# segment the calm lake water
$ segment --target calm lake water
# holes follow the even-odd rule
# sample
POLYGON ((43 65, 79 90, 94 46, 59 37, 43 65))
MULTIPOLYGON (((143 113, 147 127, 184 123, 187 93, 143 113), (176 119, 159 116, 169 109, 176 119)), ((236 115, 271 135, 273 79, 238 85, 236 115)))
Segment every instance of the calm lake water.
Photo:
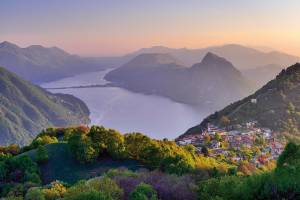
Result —
MULTIPOLYGON (((104 87, 102 88, 85 88, 49 90, 54 93, 60 93, 71 94, 79 98, 85 102, 89 108, 91 113, 91 124, 102 125, 108 128, 113 128, 123 133, 134 132, 141 132, 153 138, 160 139, 164 138, 173 139, 183 133, 189 128, 199 123, 208 113, 200 111, 187 105, 174 102, 166 98, 152 95, 146 95, 138 93, 134 93, 121 88, 109 87, 104 87)), ((42 87, 49 88, 90 85, 95 84, 103 84, 107 83, 103 78, 108 71, 103 71, 84 74, 62 79, 54 82, 43 84, 42 87)))

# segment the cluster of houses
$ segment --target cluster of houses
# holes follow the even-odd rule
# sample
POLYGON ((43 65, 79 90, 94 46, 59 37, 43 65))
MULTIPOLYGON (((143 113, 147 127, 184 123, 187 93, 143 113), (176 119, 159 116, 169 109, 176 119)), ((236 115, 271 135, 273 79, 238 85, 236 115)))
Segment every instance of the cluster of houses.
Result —
POLYGON ((206 148, 210 152, 208 156, 215 157, 221 154, 235 161, 240 161, 244 159, 242 154, 235 155, 230 157, 230 152, 238 152, 243 149, 250 149, 253 147, 258 147, 261 151, 260 155, 253 156, 250 160, 257 165, 261 165, 268 161, 277 159, 284 149, 285 143, 277 139, 276 134, 272 132, 269 128, 264 128, 258 127, 256 121, 252 121, 241 125, 237 125, 225 128, 221 128, 217 126, 212 124, 208 124, 205 130, 198 134, 188 135, 176 141, 178 145, 184 145, 191 144, 195 146, 198 153, 203 153, 202 148, 206 148))

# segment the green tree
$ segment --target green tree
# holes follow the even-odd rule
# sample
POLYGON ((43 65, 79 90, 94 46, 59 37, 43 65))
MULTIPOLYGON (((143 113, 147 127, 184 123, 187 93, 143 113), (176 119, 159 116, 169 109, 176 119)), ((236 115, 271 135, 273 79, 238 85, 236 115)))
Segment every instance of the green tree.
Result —
POLYGON ((109 132, 102 126, 92 126, 88 134, 88 135, 91 139, 93 142, 93 147, 99 151, 101 154, 106 148, 107 150, 107 141, 109 137, 109 132))
POLYGON ((148 137, 140 133, 131 133, 125 135, 125 145, 127 152, 132 159, 140 160, 141 153, 150 143, 151 139, 148 137))
POLYGON ((220 134, 216 133, 214 137, 215 140, 217 141, 221 141, 221 137, 220 134))
POLYGON ((36 156, 35 158, 36 162, 37 162, 41 164, 47 162, 49 158, 47 148, 46 150, 45 146, 39 146, 36 152, 36 156))
POLYGON ((79 131, 78 131, 69 137, 68 143, 71 151, 79 162, 84 163, 93 162, 99 155, 99 149, 94 148, 92 140, 88 136, 86 133, 79 131))
POLYGON ((125 148, 124 137, 118 132, 114 130, 110 129, 108 131, 108 135, 106 139, 106 143, 107 151, 108 153, 111 157, 121 159, 119 158, 124 158, 128 155, 126 155, 126 150, 125 148))
POLYGON ((0 181, 5 181, 7 174, 9 170, 8 166, 6 161, 0 161, 0 181))
POLYGON ((279 157, 277 161, 277 167, 280 168, 284 166, 285 165, 296 162, 299 162, 300 156, 299 148, 295 143, 291 142, 287 144, 284 151, 283 152, 279 157))

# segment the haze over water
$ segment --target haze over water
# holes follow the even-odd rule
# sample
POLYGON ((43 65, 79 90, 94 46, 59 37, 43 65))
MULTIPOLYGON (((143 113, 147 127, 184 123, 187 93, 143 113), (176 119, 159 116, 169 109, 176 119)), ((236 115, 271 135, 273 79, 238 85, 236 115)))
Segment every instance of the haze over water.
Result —
MULTIPOLYGON (((165 98, 152 95, 147 95, 131 92, 121 88, 105 87, 100 87, 96 88, 67 89, 53 90, 50 92, 59 93, 72 94, 85 102, 89 108, 91 113, 91 124, 102 125, 108 128, 113 128, 122 132, 122 133, 133 132, 141 132, 153 138, 162 139, 164 138, 173 139, 177 137, 191 127, 199 123, 208 113, 203 111, 200 111, 187 105, 177 103, 165 98)), ((100 72, 96 72, 84 74, 48 83, 42 85, 42 87, 49 88, 75 86, 79 86, 97 84, 103 84, 107 82, 103 78, 108 71, 102 71, 100 72)))

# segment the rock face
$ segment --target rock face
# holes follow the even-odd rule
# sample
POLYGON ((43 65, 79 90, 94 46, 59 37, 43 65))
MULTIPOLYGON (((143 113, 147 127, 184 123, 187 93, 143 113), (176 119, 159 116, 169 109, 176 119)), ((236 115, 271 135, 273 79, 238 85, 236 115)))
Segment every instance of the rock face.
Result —
POLYGON ((167 54, 143 54, 138 56, 131 61, 117 69, 112 71, 105 76, 106 80, 110 81, 119 86, 134 91, 149 94, 153 94, 167 97, 175 101, 201 107, 205 107, 205 109, 212 110, 220 109, 223 106, 238 99, 250 94, 251 88, 250 84, 246 81, 239 71, 228 61, 212 53, 208 53, 203 59, 201 63, 196 64, 189 68, 183 67, 178 60, 167 54))
POLYGON ((221 119, 225 116, 229 119, 231 125, 239 124, 256 120, 261 126, 270 128, 276 131, 286 131, 290 133, 299 133, 300 127, 300 103, 299 99, 300 93, 300 65, 298 63, 284 70, 282 70, 277 77, 251 95, 224 108, 224 109, 209 116, 201 122, 201 124, 188 130, 185 134, 189 134, 198 133, 206 127, 208 123, 216 124, 222 126, 221 119))
POLYGON ((38 45, 33 45, 25 48, 21 48, 14 44, 7 42, 2 42, 0 45, 0 66, 4 66, 8 70, 13 72, 25 79, 35 83, 40 83, 54 80, 68 76, 70 76, 85 72, 91 71, 95 71, 104 69, 101 63, 104 60, 98 60, 86 58, 82 58, 78 56, 70 54, 56 47, 48 48, 38 45))
POLYGON ((80 100, 70 95, 58 94, 53 94, 20 78, 15 74, 10 72, 0 66, 0 144, 4 145, 13 143, 17 143, 22 145, 26 144, 40 132, 41 130, 50 126, 58 126, 56 127, 64 126, 86 124, 90 123, 89 116, 89 111, 86 105, 80 100))

